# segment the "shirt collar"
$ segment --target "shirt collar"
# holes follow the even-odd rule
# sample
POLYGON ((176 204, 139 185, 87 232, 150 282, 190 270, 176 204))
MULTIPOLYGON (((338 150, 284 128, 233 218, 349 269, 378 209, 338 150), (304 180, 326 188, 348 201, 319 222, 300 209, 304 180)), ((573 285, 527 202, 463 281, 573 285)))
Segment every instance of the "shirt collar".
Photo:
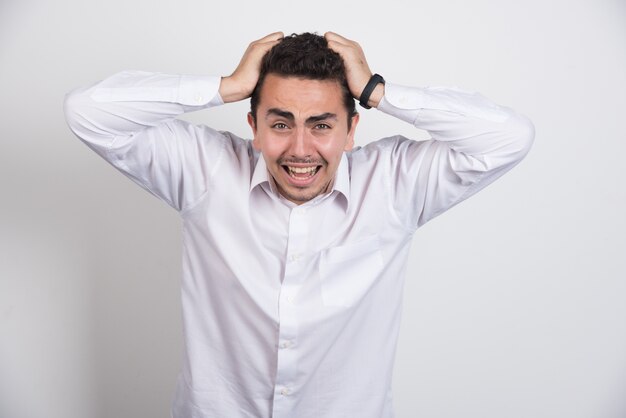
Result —
POLYGON ((333 187, 333 189, 339 192, 343 196, 345 200, 344 210, 346 213, 349 206, 350 200, 350 177, 349 162, 345 151, 342 155, 339 166, 338 166, 333 187))
MULTIPOLYGON (((346 212, 349 205, 350 187, 350 176, 348 159, 345 152, 342 154, 340 162, 336 173, 331 192, 336 191, 345 198, 345 202, 344 209, 346 212)), ((250 193, 257 186, 267 183, 274 194, 278 196, 278 192, 272 178, 270 177, 263 155, 259 153, 251 181, 250 186, 250 193)))
POLYGON ((258 153, 257 160, 251 181, 250 186, 250 192, 257 186, 261 184, 266 182, 270 184, 270 187, 272 187, 272 191, 274 191, 273 187, 269 181, 269 175, 266 164, 264 158, 262 154, 258 153))

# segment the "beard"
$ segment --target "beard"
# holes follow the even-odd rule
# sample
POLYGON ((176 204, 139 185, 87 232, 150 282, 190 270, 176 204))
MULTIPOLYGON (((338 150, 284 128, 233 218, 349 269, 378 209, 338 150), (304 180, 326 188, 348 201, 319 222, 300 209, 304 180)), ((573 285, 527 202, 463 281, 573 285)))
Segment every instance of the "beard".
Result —
POLYGON ((296 189, 297 191, 286 190, 274 179, 274 181, 277 187, 278 192, 285 198, 295 203, 300 204, 307 202, 313 199, 318 196, 327 192, 331 189, 332 180, 327 182, 327 183, 316 189, 309 190, 309 187, 299 187, 291 186, 290 189, 296 189))

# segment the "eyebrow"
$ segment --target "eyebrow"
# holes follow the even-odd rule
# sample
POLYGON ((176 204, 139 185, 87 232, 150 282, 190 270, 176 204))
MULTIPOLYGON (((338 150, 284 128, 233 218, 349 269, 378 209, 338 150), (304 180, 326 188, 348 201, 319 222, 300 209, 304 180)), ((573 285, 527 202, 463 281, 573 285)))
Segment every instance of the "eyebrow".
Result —
POLYGON ((332 119, 337 120, 337 115, 333 113, 327 112, 319 115, 309 116, 311 117, 307 118, 306 123, 309 124, 325 120, 332 119))
MULTIPOLYGON (((287 111, 277 108, 269 108, 266 114, 266 120, 269 116, 273 115, 281 117, 293 122, 295 118, 292 112, 287 111)), ((309 124, 325 120, 332 119, 337 120, 337 115, 333 113, 329 112, 324 113, 319 115, 314 115, 307 118, 305 123, 309 124)))

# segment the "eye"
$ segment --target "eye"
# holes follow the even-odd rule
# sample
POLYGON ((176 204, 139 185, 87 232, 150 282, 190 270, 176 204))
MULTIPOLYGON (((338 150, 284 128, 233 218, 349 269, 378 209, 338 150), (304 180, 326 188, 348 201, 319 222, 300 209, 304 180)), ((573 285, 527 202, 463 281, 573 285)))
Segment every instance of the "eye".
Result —
POLYGON ((273 123, 272 128, 281 130, 286 129, 289 127, 284 123, 282 122, 278 122, 274 124, 273 123))
POLYGON ((315 129, 323 130, 327 129, 331 129, 331 126, 327 124, 323 123, 318 123, 320 124, 315 125, 315 129))

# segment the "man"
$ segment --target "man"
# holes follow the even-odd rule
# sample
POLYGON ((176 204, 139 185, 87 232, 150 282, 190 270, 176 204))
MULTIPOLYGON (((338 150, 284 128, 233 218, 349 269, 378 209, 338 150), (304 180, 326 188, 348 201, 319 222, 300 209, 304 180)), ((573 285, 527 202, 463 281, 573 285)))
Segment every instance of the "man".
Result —
POLYGON ((393 416, 391 385, 394 356, 399 327, 404 274, 411 238, 419 226, 475 193, 517 164, 528 152, 535 133, 529 120, 476 94, 457 89, 402 87, 372 75, 360 45, 330 31, 323 36, 271 34, 250 44, 235 72, 227 78, 135 72, 123 72, 67 95, 65 106, 69 126, 86 144, 132 180, 177 210, 183 220, 184 247, 182 303, 184 318, 185 354, 172 411, 173 418, 297 417, 302 418, 387 418, 393 416), (359 120, 354 100, 428 130, 433 139, 419 142, 396 135, 353 149, 355 131, 359 120), (253 141, 174 119, 181 114, 250 98, 252 103, 248 119, 254 136, 253 141))

